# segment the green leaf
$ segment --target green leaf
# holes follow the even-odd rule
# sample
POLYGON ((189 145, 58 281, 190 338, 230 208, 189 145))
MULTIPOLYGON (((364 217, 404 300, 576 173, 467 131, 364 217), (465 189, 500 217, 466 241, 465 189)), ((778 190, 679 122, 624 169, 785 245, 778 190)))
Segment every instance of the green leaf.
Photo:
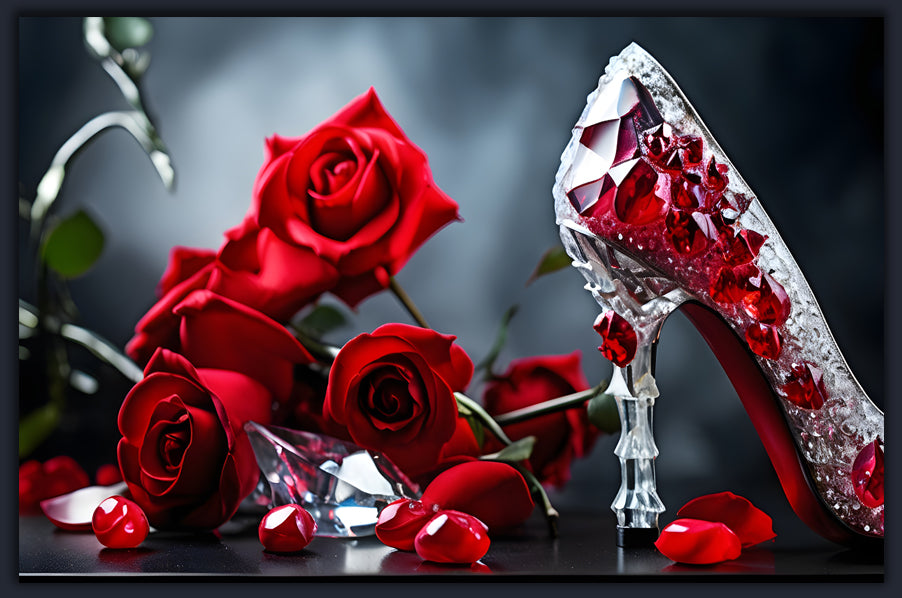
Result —
POLYGON ((51 229, 42 246, 41 254, 44 261, 47 265, 65 278, 75 278, 85 273, 96 262, 102 251, 104 244, 104 236, 101 230, 86 212, 80 210, 71 216, 61 221, 51 229))
POLYGON ((153 38, 153 27, 148 20, 138 17, 104 17, 104 25, 105 35, 111 45, 120 52, 128 48, 136 48, 145 45, 153 38))
POLYGON ((615 396, 605 393, 600 393, 588 401, 587 412, 590 423, 605 433, 612 434, 618 432, 621 427, 615 396))
POLYGON ((487 377, 492 375, 493 366, 506 342, 508 330, 511 321, 519 309, 519 305, 514 305, 507 310, 503 316, 499 328, 494 344, 485 358, 480 363, 475 366, 475 371, 485 370, 487 377))
POLYGON ((517 462, 525 460, 530 457, 536 441, 535 436, 527 436, 514 442, 495 453, 483 456, 482 459, 501 461, 517 462))
POLYGON ((60 419, 60 412, 56 404, 50 403, 33 411, 21 419, 19 425, 19 457, 24 458, 33 452, 58 426, 60 419))
POLYGON ((485 438, 485 431, 484 427, 477 417, 470 412, 465 414, 459 409, 461 411, 461 415, 466 420, 472 431, 476 440, 478 446, 482 448, 485 438))
POLYGON ((324 304, 319 304, 308 314, 300 320, 297 325, 301 331, 312 338, 319 339, 324 335, 347 324, 348 320, 344 313, 336 307, 324 304))
POLYGON ((527 287, 537 279, 545 275, 564 269, 572 264, 572 260, 562 247, 554 247, 547 250, 543 255, 539 263, 526 283, 527 287))

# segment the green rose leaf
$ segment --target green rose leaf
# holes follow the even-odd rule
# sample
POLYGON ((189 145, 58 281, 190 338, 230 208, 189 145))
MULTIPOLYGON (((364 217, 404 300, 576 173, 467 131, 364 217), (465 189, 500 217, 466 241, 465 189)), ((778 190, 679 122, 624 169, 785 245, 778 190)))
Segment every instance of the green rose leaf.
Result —
POLYGON ((621 427, 615 396, 605 393, 600 393, 589 400, 587 407, 587 412, 590 423, 605 433, 612 434, 618 432, 621 427))
POLYGON ((514 442, 495 453, 483 456, 482 459, 497 461, 516 462, 527 460, 530 457, 536 441, 535 436, 527 436, 514 442))
POLYGON ((565 268, 571 265, 572 261, 570 257, 562 247, 554 247, 549 249, 544 253, 534 271, 526 283, 527 286, 534 282, 538 278, 565 268))
POLYGON ((80 210, 74 214, 62 220, 51 229, 44 242, 41 249, 41 255, 44 262, 52 269, 65 278, 75 278, 85 273, 96 262, 102 251, 104 244, 104 236, 102 231, 86 212, 80 210))
POLYGON ((136 48, 147 44, 153 36, 153 27, 148 20, 138 17, 104 17, 104 25, 105 35, 112 46, 120 52, 128 48, 136 48))
POLYGON ((322 336, 347 324, 348 320, 344 313, 334 306, 323 304, 319 304, 308 314, 301 319, 296 326, 306 335, 316 339, 322 338, 322 336))

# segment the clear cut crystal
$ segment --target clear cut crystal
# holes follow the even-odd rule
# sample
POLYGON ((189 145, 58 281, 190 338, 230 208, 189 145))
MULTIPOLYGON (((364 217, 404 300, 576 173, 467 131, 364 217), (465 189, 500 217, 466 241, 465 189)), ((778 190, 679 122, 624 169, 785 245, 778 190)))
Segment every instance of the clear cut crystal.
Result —
MULTIPOLYGON (((304 507, 313 517, 317 524, 316 535, 330 537, 355 537, 373 535, 380 508, 398 498, 419 498, 419 488, 404 475, 402 471, 381 453, 365 449, 346 441, 323 435, 248 422, 245 427, 262 474, 260 488, 268 484, 268 508, 293 503, 304 507)), ((253 501, 261 505, 262 495, 253 501)))

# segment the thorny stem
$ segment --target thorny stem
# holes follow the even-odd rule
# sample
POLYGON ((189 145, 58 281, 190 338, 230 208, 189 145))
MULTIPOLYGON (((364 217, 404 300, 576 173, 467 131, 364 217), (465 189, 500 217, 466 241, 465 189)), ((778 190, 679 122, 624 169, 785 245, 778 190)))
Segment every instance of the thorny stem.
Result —
POLYGON ((409 296, 400 285, 397 281, 394 276, 389 276, 389 288, 392 292, 399 300, 417 324, 421 327, 426 328, 430 328, 424 317, 413 302, 409 296))

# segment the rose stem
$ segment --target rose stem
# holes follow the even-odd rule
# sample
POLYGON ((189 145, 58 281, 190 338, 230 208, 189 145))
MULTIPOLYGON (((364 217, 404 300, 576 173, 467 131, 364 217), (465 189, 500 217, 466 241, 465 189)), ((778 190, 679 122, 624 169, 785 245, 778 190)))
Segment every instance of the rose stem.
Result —
POLYGON ((419 326, 428 329, 430 327, 421 313, 408 295, 393 276, 389 276, 389 288, 398 299, 419 326))
POLYGON ((532 405, 527 407, 494 416, 494 420, 501 425, 507 425, 528 420, 533 418, 568 409, 584 403, 606 388, 608 383, 603 382, 592 388, 532 405))

